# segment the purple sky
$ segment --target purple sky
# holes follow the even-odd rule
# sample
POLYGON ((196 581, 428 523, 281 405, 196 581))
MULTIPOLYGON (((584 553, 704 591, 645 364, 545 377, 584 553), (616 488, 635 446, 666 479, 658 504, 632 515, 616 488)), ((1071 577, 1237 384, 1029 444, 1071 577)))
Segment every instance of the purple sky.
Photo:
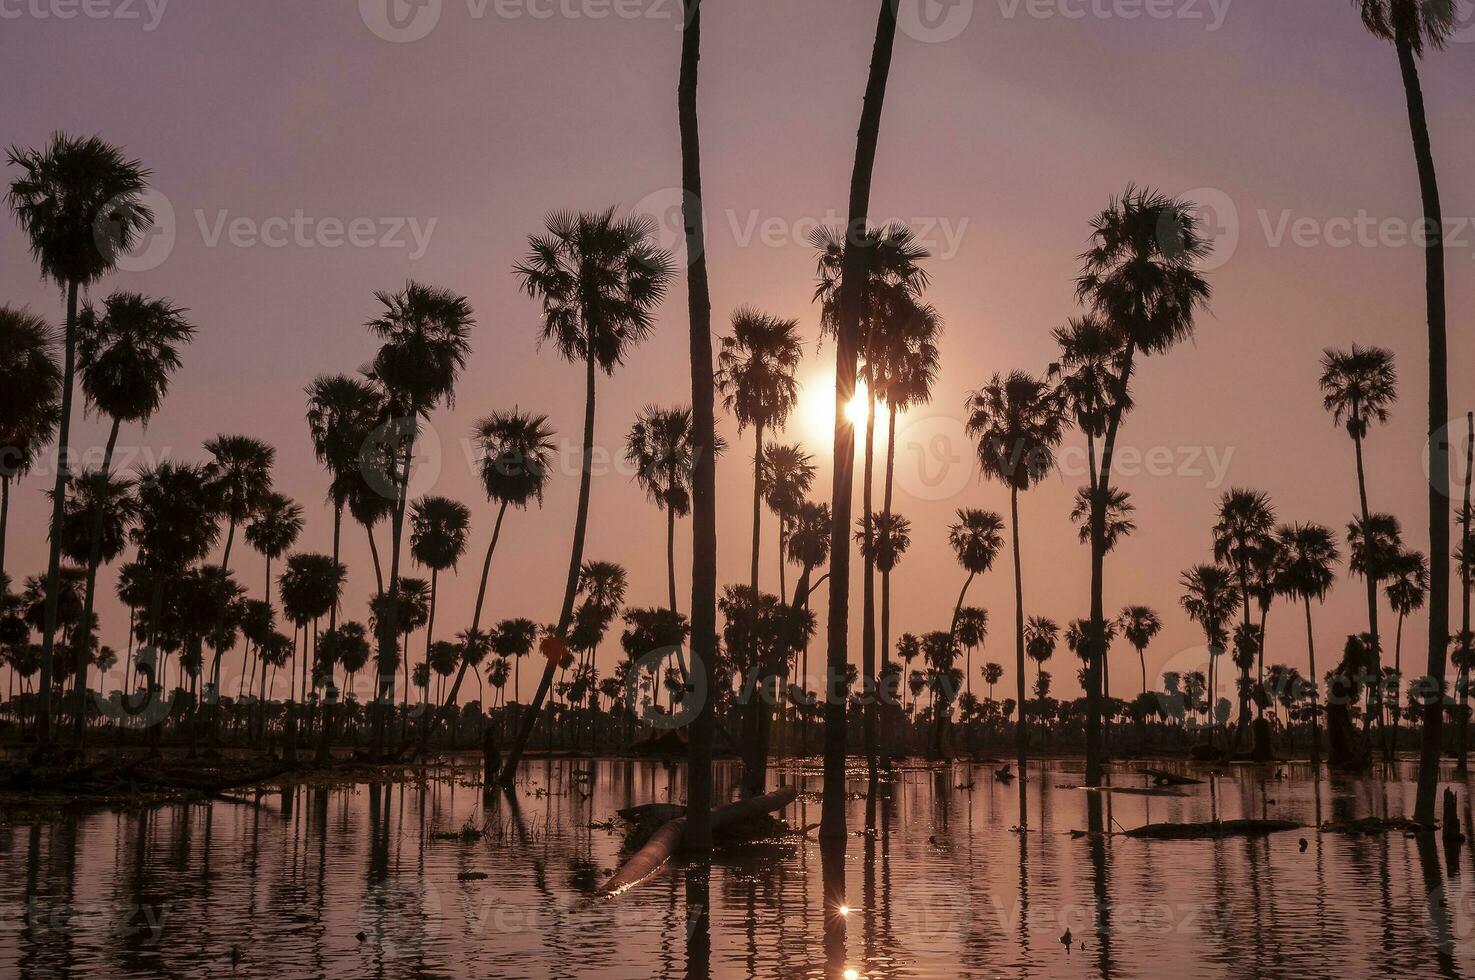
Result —
MULTIPOLYGON (((912 446, 930 452, 959 430, 963 396, 997 370, 1042 370, 1053 354, 1049 331, 1077 311, 1071 288, 1091 216, 1130 181, 1205 201, 1231 229, 1211 276, 1216 296, 1194 343, 1145 364, 1122 442, 1149 461, 1120 482, 1135 495, 1139 532, 1109 560, 1107 606, 1146 601, 1163 611, 1168 626, 1148 654, 1148 671, 1202 667, 1202 636, 1177 608, 1180 569, 1208 558, 1214 504, 1231 484, 1268 491, 1283 518, 1345 526, 1356 505, 1351 443, 1322 411, 1316 385, 1321 348, 1356 341, 1396 351, 1403 395, 1390 424, 1371 433, 1367 459, 1372 507, 1399 515, 1411 547, 1428 548, 1421 436, 1425 382, 1421 253, 1396 231, 1418 217, 1417 187, 1395 52, 1364 33, 1350 3, 1177 0, 1178 18, 1128 17, 1141 3, 977 1, 961 34, 936 44, 899 36, 875 172, 872 217, 907 219, 933 247, 931 299, 948 321, 934 403, 903 426, 897 509, 912 519, 914 545, 893 579, 896 631, 943 627, 962 578, 945 543, 945 524, 958 506, 1008 510, 1003 488, 958 477, 930 490, 912 446), (1341 238, 1361 214, 1379 233, 1369 243, 1341 238)), ((93 294, 124 288, 173 297, 201 328, 164 408, 145 432, 124 429, 122 458, 200 457, 200 442, 222 431, 252 434, 278 446, 278 488, 310 507, 299 549, 328 551, 331 527, 303 419, 303 386, 320 372, 352 371, 371 356, 372 293, 415 278, 466 293, 480 321, 455 409, 435 414, 439 470, 415 486, 473 504, 478 523, 459 577, 442 578, 441 635, 465 628, 491 520, 462 446, 474 418, 512 405, 548 413, 562 437, 576 441, 582 414, 582 371, 535 347, 538 313, 509 272, 548 209, 640 206, 666 213, 680 179, 674 96, 680 43, 672 0, 632 4, 445 0, 437 26, 413 44, 381 40, 352 1, 167 4, 158 20, 142 2, 110 9, 120 17, 57 19, 67 3, 0 3, 5 144, 39 145, 52 130, 101 134, 146 161, 175 212, 175 244, 156 268, 112 275, 93 294), (271 247, 249 233, 302 211, 318 244, 271 247), (328 247, 335 220, 368 219, 390 245, 328 247), (407 225, 429 234, 420 256, 407 225)), ((818 337, 808 226, 842 216, 876 10, 860 0, 707 0, 701 102, 714 324, 720 334, 741 303, 800 320, 811 342, 818 337)), ((1457 40, 1421 68, 1452 244, 1448 259, 1452 414, 1471 408, 1471 330, 1475 141, 1464 105, 1475 45, 1457 40)), ((557 614, 578 480, 570 469, 555 478, 542 511, 511 514, 493 571, 487 618, 557 614)), ((1066 519, 1079 471, 1052 478, 1022 501, 1026 611, 1065 621, 1086 612, 1087 554, 1066 519)), ((689 399, 684 281, 678 281, 650 339, 600 391, 598 444, 616 459, 638 408, 689 399)), ((664 602, 664 521, 622 471, 595 478, 587 557, 619 560, 631 569, 631 605, 664 602)), ((733 448, 720 469, 721 582, 746 581, 751 437, 722 422, 733 448)), ((0 299, 59 319, 59 291, 40 281, 10 220, 0 238, 0 299)), ((7 569, 18 579, 44 568, 42 478, 31 477, 14 494, 7 569)), ((995 621, 984 658, 1011 665, 1012 584, 1006 556, 969 594, 995 621)), ((1341 581, 1318 619, 1323 664, 1365 620, 1359 584, 1341 581)), ((1271 614, 1267 661, 1306 665, 1301 615, 1280 604, 1271 614)), ((347 532, 347 617, 362 618, 371 581, 362 533, 347 532)), ((817 455, 828 495, 828 441, 803 409, 787 431, 817 455)), ((125 624, 108 571, 103 579, 105 642, 122 645, 125 624)), ((832 382, 833 349, 812 354, 800 374, 813 388, 832 382)), ((1136 664, 1125 645, 1115 653, 1114 692, 1136 691, 1136 664)), ((1074 693, 1075 659, 1062 647, 1052 664, 1057 692, 1074 693)), ((258 595, 262 560, 242 547, 232 564, 258 595)), ((764 586, 776 587, 772 519, 764 531, 764 586)), ((1403 645, 1421 661, 1425 620, 1411 618, 1403 645)), ((690 557, 683 523, 677 557, 684 607, 690 557)), ((79 447, 102 443, 101 424, 74 427, 79 447)), ((619 654, 613 634, 599 657, 606 672, 619 654)))

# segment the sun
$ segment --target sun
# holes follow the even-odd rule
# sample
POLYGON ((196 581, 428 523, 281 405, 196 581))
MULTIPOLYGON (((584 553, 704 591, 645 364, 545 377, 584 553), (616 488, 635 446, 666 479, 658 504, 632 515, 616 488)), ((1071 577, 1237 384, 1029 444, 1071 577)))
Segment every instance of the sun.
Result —
MULTIPOLYGON (((800 414, 813 439, 823 445, 833 438, 835 411, 833 382, 828 378, 814 378, 802 387, 800 414)), ((845 404, 844 413, 845 419, 863 433, 867 411, 867 389, 864 381, 859 379, 854 396, 845 404)))

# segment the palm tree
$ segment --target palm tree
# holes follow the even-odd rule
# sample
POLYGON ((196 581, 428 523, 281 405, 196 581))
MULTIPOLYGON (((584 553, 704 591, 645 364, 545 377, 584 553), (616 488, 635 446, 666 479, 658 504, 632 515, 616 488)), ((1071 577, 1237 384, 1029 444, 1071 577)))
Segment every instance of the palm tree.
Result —
MULTIPOLYGON (((1002 482, 1009 489, 1016 606, 1015 626, 1017 683, 1017 695, 1022 705, 1024 701, 1023 677, 1025 653, 1024 626, 1025 620, 1020 545, 1018 495, 1041 481, 1054 465, 1054 450, 1063 436, 1064 419, 1058 394, 1044 381, 1017 370, 1005 377, 996 374, 987 386, 969 395, 967 430, 977 441, 979 461, 984 475, 1002 482)), ((1019 777, 1025 779, 1026 745, 1023 726, 1019 727, 1016 742, 1019 777)), ((1099 627, 1094 635, 1101 636, 1103 632, 1099 627)))
POLYGON ((54 345, 50 330, 42 319, 24 310, 0 305, 0 374, 7 379, 0 396, 0 576, 3 576, 11 483, 28 473, 38 452, 52 437, 59 412, 59 399, 62 377, 56 363, 54 345))
POLYGON ((1123 635, 1138 653, 1142 682, 1142 692, 1146 694, 1147 688, 1145 665, 1145 649, 1162 629, 1162 621, 1157 612, 1150 607, 1143 605, 1128 605, 1123 608, 1118 617, 1118 624, 1123 635))
POLYGON ((1210 714, 1210 744, 1213 744, 1216 724, 1214 720, 1217 710, 1216 660, 1225 650, 1228 640, 1226 623, 1233 616, 1239 601, 1233 573, 1219 565, 1199 564, 1185 571, 1179 580, 1183 592, 1179 601, 1190 619, 1200 624, 1204 632, 1210 658, 1210 675, 1208 687, 1210 714))
POLYGON ((790 521, 800 504, 806 500, 811 489, 816 471, 812 456, 799 445, 769 444, 764 450, 760 476, 765 502, 778 522, 779 594, 781 598, 787 594, 786 577, 787 554, 786 537, 790 521))
POLYGON ((466 549, 471 515, 469 508, 457 501, 438 496, 425 496, 414 502, 410 516, 411 536, 411 554, 416 562, 430 570, 429 602, 426 625, 426 659, 429 659, 433 638, 438 591, 439 572, 455 568, 466 549))
MULTIPOLYGON (((831 580, 844 584, 849 582, 849 538, 852 510, 855 433, 843 411, 855 392, 858 354, 865 311, 866 253, 858 247, 867 225, 873 169, 896 32, 896 5, 889 0, 881 0, 871 61, 858 131, 855 161, 851 176, 836 333, 836 379, 832 493, 831 580)), ((838 846, 845 838, 845 730, 846 698, 843 688, 837 696, 827 696, 825 708, 825 760, 820 838, 838 846)), ((827 693, 846 676, 848 637, 848 587, 831 588, 827 632, 827 693)), ((843 901, 843 885, 832 900, 843 901)))
MULTIPOLYGON (((1400 522, 1392 514, 1374 513, 1364 520, 1349 522, 1347 532, 1349 555, 1348 569, 1372 585, 1375 608, 1378 586, 1392 574, 1404 550, 1400 522)), ((1369 727, 1372 716, 1381 707, 1370 702, 1376 694, 1376 687, 1370 694, 1368 709, 1363 718, 1364 751, 1368 751, 1369 727)), ((1370 677, 1381 676, 1381 665, 1377 643, 1369 643, 1370 677)))
POLYGON ((1462 776, 1468 773, 1469 672, 1472 656, 1467 648, 1472 645, 1471 616, 1472 564, 1475 560, 1475 542, 1471 536, 1475 521, 1471 509, 1472 482, 1475 482, 1475 412, 1468 412, 1464 487, 1462 505, 1456 519, 1460 532, 1460 541, 1453 556, 1460 570, 1461 602, 1461 629, 1455 641, 1464 654, 1457 680, 1461 706, 1458 739, 1456 774, 1462 776))
MULTIPOLYGON (((1427 49, 1440 49, 1459 25, 1456 5, 1449 2, 1420 3, 1413 0, 1356 0, 1364 25, 1374 36, 1394 43, 1401 71, 1424 216, 1423 237, 1429 365, 1428 435, 1430 456, 1429 468, 1430 556, 1449 554, 1448 440, 1444 430, 1448 417, 1448 385, 1443 222, 1437 179, 1417 62, 1427 49)), ((1449 573, 1447 561, 1432 562, 1430 584, 1430 618, 1428 644, 1428 675, 1442 687, 1448 631, 1449 573)), ((1430 825, 1434 824, 1442 709, 1435 698, 1426 707, 1415 820, 1430 825)))
MULTIPOLYGON (((1363 347, 1354 343, 1348 351, 1325 349, 1321 363, 1322 371, 1319 382, 1325 409, 1332 414, 1334 424, 1345 427, 1354 444, 1361 521, 1365 524, 1371 520, 1363 458, 1363 443, 1373 422, 1386 423, 1397 396, 1397 377, 1391 351, 1376 347, 1363 347)), ((1379 665, 1381 644, 1378 617, 1377 577, 1367 577, 1366 582, 1368 617, 1368 635, 1373 638, 1373 662, 1379 665)), ((1441 645, 1441 664, 1445 653, 1441 645)))
MULTIPOLYGON (((595 382, 598 369, 610 376, 632 346, 648 337, 653 328, 653 315, 664 296, 673 272, 671 257, 652 243, 653 223, 641 217, 616 218, 613 208, 602 212, 577 214, 562 212, 548 215, 546 234, 530 236, 528 258, 514 269, 528 295, 540 301, 542 309, 542 340, 551 342, 565 360, 585 364, 586 390, 580 487, 568 574, 553 643, 562 643, 571 624, 587 526, 595 416, 595 382)), ((550 657, 529 712, 522 723, 503 769, 501 781, 510 786, 553 678, 557 664, 550 657)))
MULTIPOLYGON (((344 567, 327 555, 301 553, 288 556, 286 568, 279 580, 283 610, 286 616, 302 633, 301 685, 296 696, 289 704, 286 751, 290 755, 297 745, 296 710, 298 704, 306 704, 309 680, 309 666, 317 662, 319 652, 317 622, 338 603, 346 573, 344 567)), ((303 738, 311 719, 304 719, 303 738)))
MULTIPOLYGON (((1003 519, 994 512, 977 509, 961 509, 957 511, 957 520, 948 527, 949 543, 957 560, 967 574, 953 609, 948 635, 955 637, 958 622, 968 590, 976 577, 991 570, 1003 545, 1003 519)), ((942 748, 941 716, 934 724, 932 754, 941 756, 942 748)))
POLYGON ((78 708, 73 738, 75 750, 81 751, 86 716, 87 670, 95 643, 95 625, 91 602, 97 565, 111 563, 124 552, 128 539, 128 531, 138 514, 132 481, 110 477, 106 472, 83 471, 73 476, 61 526, 52 530, 52 536, 61 538, 64 557, 88 570, 78 634, 73 643, 75 649, 73 690, 78 708))
MULTIPOLYGON (((887 375, 911 353, 908 341, 917 337, 934 337, 940 328, 935 311, 921 303, 920 296, 928 281, 919 263, 931 254, 917 242, 911 230, 900 223, 866 230, 857 239, 819 228, 809 238, 819 252, 819 280, 814 298, 822 303, 822 331, 838 336, 841 321, 840 294, 845 272, 846 253, 852 245, 864 254, 865 271, 858 338, 860 363, 866 383, 866 414, 862 488, 862 556, 866 559, 863 578, 862 667, 868 685, 875 684, 875 566, 870 538, 874 532, 874 451, 878 376, 887 375)), ((869 771, 873 783, 876 777, 876 700, 868 697, 865 704, 864 729, 869 771)))
POLYGON ((966 659, 965 664, 966 691, 971 695, 971 658, 972 650, 983 646, 988 634, 988 611, 980 607, 963 607, 958 618, 956 635, 959 645, 963 647, 966 659))
MULTIPOLYGON (((162 404, 172 375, 181 365, 180 347, 191 340, 196 328, 184 318, 185 310, 174 306, 170 300, 149 298, 135 293, 115 292, 105 300, 101 314, 89 304, 80 313, 77 328, 77 367, 82 388, 91 409, 112 419, 100 472, 103 479, 110 476, 112 458, 122 423, 146 424, 162 404)), ((88 572, 84 622, 90 622, 94 602, 97 568, 101 555, 89 551, 85 559, 88 572)), ((78 663, 77 675, 85 690, 85 664, 78 663)), ((100 524, 94 533, 102 535, 100 524)), ((80 751, 80 727, 77 747, 80 751)))
MULTIPOLYGON (((1118 488, 1107 488, 1105 495, 1104 537, 1103 542, 1106 553, 1111 553, 1119 541, 1135 532, 1137 526, 1131 516, 1136 511, 1129 492, 1118 488)), ((1090 544, 1092 535, 1091 524, 1092 496, 1089 487, 1081 487, 1077 491, 1070 515, 1071 521, 1077 524, 1080 542, 1090 544)))
POLYGON ((376 751, 382 753, 386 711, 393 703, 395 676, 399 660, 399 570, 402 538, 414 444, 419 422, 441 403, 453 404, 455 384, 470 352, 469 333, 475 321, 468 300, 450 291, 410 281, 401 291, 375 293, 382 310, 366 327, 383 342, 373 361, 372 374, 384 388, 392 418, 388 425, 393 459, 389 495, 393 498, 391 551, 387 611, 379 637, 380 688, 374 729, 376 751))
MULTIPOLYGON (((828 563, 830 552, 831 513, 828 505, 805 501, 799 504, 790 519, 790 525, 787 535, 787 559, 800 566, 801 572, 789 604, 791 609, 801 609, 807 614, 810 607, 810 596, 818 586, 818 582, 812 582, 813 569, 828 563)), ((808 755, 810 711, 803 714, 801 732, 801 754, 808 755)), ((809 680, 808 661, 808 642, 802 648, 801 677, 807 690, 809 680)))
MULTIPOLYGON (((67 291, 61 397, 57 428, 58 462, 54 481, 52 525, 60 524, 69 479, 70 447, 69 439, 76 354, 78 294, 112 270, 119 255, 130 251, 153 220, 152 211, 140 202, 150 174, 138 161, 126 159, 122 151, 97 137, 75 138, 58 132, 44 149, 10 148, 7 162, 23 171, 12 181, 7 200, 27 238, 32 256, 37 260, 42 278, 56 283, 67 291)), ((50 709, 60 556, 58 541, 49 548, 47 606, 42 634, 40 687, 36 731, 38 757, 48 754, 50 745, 50 709)))
POLYGON ((246 542, 265 558, 264 599, 268 609, 272 610, 271 583, 271 566, 273 561, 280 558, 294 545, 304 526, 302 507, 281 493, 270 492, 261 502, 254 516, 243 532, 246 542))
POLYGON ((690 513, 690 476, 692 467, 691 410, 682 406, 665 409, 653 405, 646 407, 636 419, 627 438, 625 458, 635 469, 635 479, 650 499, 666 512, 667 526, 666 546, 668 603, 670 609, 677 611, 677 597, 675 567, 675 520, 690 513))
POLYGON ((1334 567, 1341 558, 1332 530, 1321 525, 1312 523, 1283 524, 1277 528, 1276 538, 1283 555, 1278 584, 1279 594, 1302 600, 1305 609, 1312 707, 1312 735, 1311 760, 1314 766, 1320 763, 1318 687, 1319 677, 1315 662, 1315 648, 1311 609, 1311 599, 1322 601, 1335 580, 1334 567))
POLYGON ((989 689, 988 699, 991 703, 994 699, 994 687, 1002 678, 1004 671, 1003 666, 995 662, 987 662, 981 668, 981 674, 989 689))
POLYGON ((749 586, 757 593, 763 492, 764 433, 766 429, 782 427, 797 401, 798 386, 794 376, 802 356, 797 320, 782 320, 745 307, 733 314, 731 336, 721 338, 716 385, 723 398, 725 408, 736 417, 740 432, 749 427, 754 429, 755 449, 753 466, 754 486, 752 501, 753 528, 749 586))
MULTIPOLYGON (((694 460, 692 479, 693 533, 692 602, 693 658, 709 690, 715 687, 717 578, 716 574, 715 457, 717 442, 715 427, 715 395, 709 283, 706 264, 697 98, 700 55, 701 0, 686 0, 678 92, 678 117, 682 158, 683 218, 687 259, 689 339, 693 416, 692 437, 694 460)), ((689 726, 688 761, 688 815, 684 845, 695 851, 711 850, 710 820, 712 743, 714 708, 710 701, 699 706, 689 726)))
POLYGON ((1391 607, 1398 616, 1395 638, 1395 659, 1393 684, 1389 685, 1393 699, 1392 719, 1393 727, 1387 748, 1390 761, 1396 751, 1400 715, 1401 653, 1401 640, 1404 621, 1408 615, 1423 608, 1429 587, 1429 563, 1423 553, 1416 551, 1402 551, 1394 561, 1388 573, 1388 580, 1385 591, 1391 607))
MULTIPOLYGON (((1270 545, 1275 526, 1275 513, 1268 496, 1261 492, 1234 487, 1222 495, 1218 510, 1217 522, 1212 530, 1214 561, 1228 566, 1235 573, 1243 612, 1241 636, 1251 644, 1251 649, 1241 650, 1237 658, 1241 674, 1239 689, 1239 716, 1236 728, 1236 744, 1241 743, 1249 723, 1251 694, 1250 671, 1254 664, 1253 655, 1258 649, 1259 641, 1251 633, 1251 569, 1270 545)), ((1270 746, 1257 743, 1257 752, 1267 753, 1270 746)))
MULTIPOLYGON (((1077 295, 1121 340, 1120 370, 1111 388, 1102 438, 1100 465, 1092 486, 1091 597, 1090 621, 1097 632, 1105 629, 1104 594, 1104 561, 1106 553, 1106 508, 1115 446, 1121 421, 1131 404, 1129 393, 1136 356, 1164 353, 1193 335, 1195 314, 1206 305, 1212 291, 1195 266, 1211 252, 1211 246, 1202 236, 1194 206, 1149 190, 1130 186, 1093 220, 1091 245, 1082 256, 1082 271, 1077 280, 1077 295)), ((1101 775, 1100 743, 1101 715, 1099 671, 1093 666, 1087 670, 1087 736, 1086 783, 1099 786, 1101 775)))
MULTIPOLYGON (((146 640, 138 655, 151 655, 156 645, 168 640, 163 620, 165 597, 180 581, 192 564, 204 560, 219 538, 221 506, 206 466, 163 461, 141 473, 137 481, 138 518, 129 534, 138 550, 137 563, 147 572, 151 593, 141 635, 146 640)), ((150 687, 151 695, 161 690, 162 674, 156 667, 151 672, 150 687)), ((163 719, 158 719, 150 731, 156 749, 163 719)))
MULTIPOLYGON (((1089 515, 1090 505, 1089 487, 1097 486, 1098 472, 1097 443, 1105 437, 1116 399, 1121 398, 1121 412, 1129 412, 1132 406, 1130 389, 1118 391, 1117 382, 1123 370, 1127 339, 1102 317, 1089 313, 1068 321, 1066 326, 1056 329, 1052 335, 1060 349, 1060 360, 1051 366, 1050 376, 1059 378, 1060 393, 1066 404, 1066 410, 1087 439, 1090 482, 1086 492, 1078 496, 1086 505, 1083 516, 1089 515)), ((1089 543, 1089 519, 1083 541, 1089 543)))
MULTIPOLYGON (((497 504, 497 516, 483 563, 470 629, 472 636, 479 632, 492 561, 508 506, 524 509, 534 501, 541 505, 545 488, 552 471, 556 449, 547 416, 512 411, 496 412, 476 422, 474 436, 480 456, 479 475, 488 500, 497 504)), ((455 703, 467 667, 463 657, 446 704, 455 703)), ((516 655, 519 659, 532 649, 532 632, 519 632, 514 646, 520 648, 525 634, 526 650, 516 655)), ((509 623, 530 624, 528 620, 510 620, 500 624, 494 634, 494 650, 496 635, 506 635, 509 623)), ((422 747, 429 738, 436 719, 432 716, 431 723, 423 728, 422 747)), ((514 689, 520 698, 520 684, 514 689)))

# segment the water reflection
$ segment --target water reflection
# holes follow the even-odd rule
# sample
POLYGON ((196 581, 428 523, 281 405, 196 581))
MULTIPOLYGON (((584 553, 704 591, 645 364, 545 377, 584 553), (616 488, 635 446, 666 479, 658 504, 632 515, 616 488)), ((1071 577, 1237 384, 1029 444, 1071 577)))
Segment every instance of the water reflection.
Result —
MULTIPOLYGON (((286 789, 211 805, 64 816, 40 823, 0 825, 0 977, 107 976, 747 977, 1254 977, 1475 975, 1475 859, 1469 848, 1427 837, 1318 834, 1319 820, 1402 815, 1412 807, 1412 767, 1394 767, 1385 781, 1314 775, 1307 767, 1231 770, 1171 793, 1143 795, 1146 778, 1120 769, 1111 775, 1116 792, 1084 792, 1079 762, 1049 762, 1009 785, 986 766, 903 769, 869 795, 863 775, 852 784, 849 839, 822 844, 811 837, 727 850, 706 861, 668 868, 612 903, 592 898, 592 890, 626 853, 617 808, 684 797, 682 767, 631 761, 533 763, 514 791, 485 795, 471 760, 464 770, 415 781, 286 789), (1111 832, 1153 821, 1211 818, 1284 816, 1309 828, 1267 838, 1178 843, 1138 841, 1111 832)), ((819 772, 794 766, 772 774, 802 790, 788 817, 799 828, 818 821, 819 772)), ((723 766, 714 783, 719 798, 735 793, 738 772, 723 766)), ((1471 800, 1459 786, 1464 822, 1472 824, 1471 800)))

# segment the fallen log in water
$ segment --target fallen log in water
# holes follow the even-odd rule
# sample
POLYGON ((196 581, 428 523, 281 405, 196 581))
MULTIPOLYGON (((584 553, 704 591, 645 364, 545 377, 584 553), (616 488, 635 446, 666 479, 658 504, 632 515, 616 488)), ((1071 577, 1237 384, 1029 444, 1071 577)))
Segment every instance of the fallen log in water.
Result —
MULTIPOLYGON (((598 893, 609 898, 626 891, 658 870, 680 846, 684 834, 686 817, 682 816, 669 820, 598 889, 598 893)), ((797 799, 797 788, 787 787, 777 791, 715 808, 711 812, 711 824, 714 831, 763 815, 779 811, 797 799)))
POLYGON ((1202 780, 1184 776, 1159 769, 1148 768, 1143 770, 1148 776, 1152 777, 1155 784, 1159 786, 1178 785, 1191 785, 1202 784, 1202 780))
POLYGON ((1324 822, 1319 829, 1326 833, 1353 835, 1372 835, 1391 832, 1412 833, 1432 832, 1436 827, 1429 825, 1425 825, 1406 818, 1389 818, 1368 817, 1348 820, 1324 822))
POLYGON ((1124 831, 1125 836, 1144 839, 1163 840, 1200 840, 1247 836, 1260 836, 1278 832, 1300 829, 1305 825, 1294 821, 1261 819, 1238 819, 1201 823, 1162 823, 1150 824, 1124 831))

